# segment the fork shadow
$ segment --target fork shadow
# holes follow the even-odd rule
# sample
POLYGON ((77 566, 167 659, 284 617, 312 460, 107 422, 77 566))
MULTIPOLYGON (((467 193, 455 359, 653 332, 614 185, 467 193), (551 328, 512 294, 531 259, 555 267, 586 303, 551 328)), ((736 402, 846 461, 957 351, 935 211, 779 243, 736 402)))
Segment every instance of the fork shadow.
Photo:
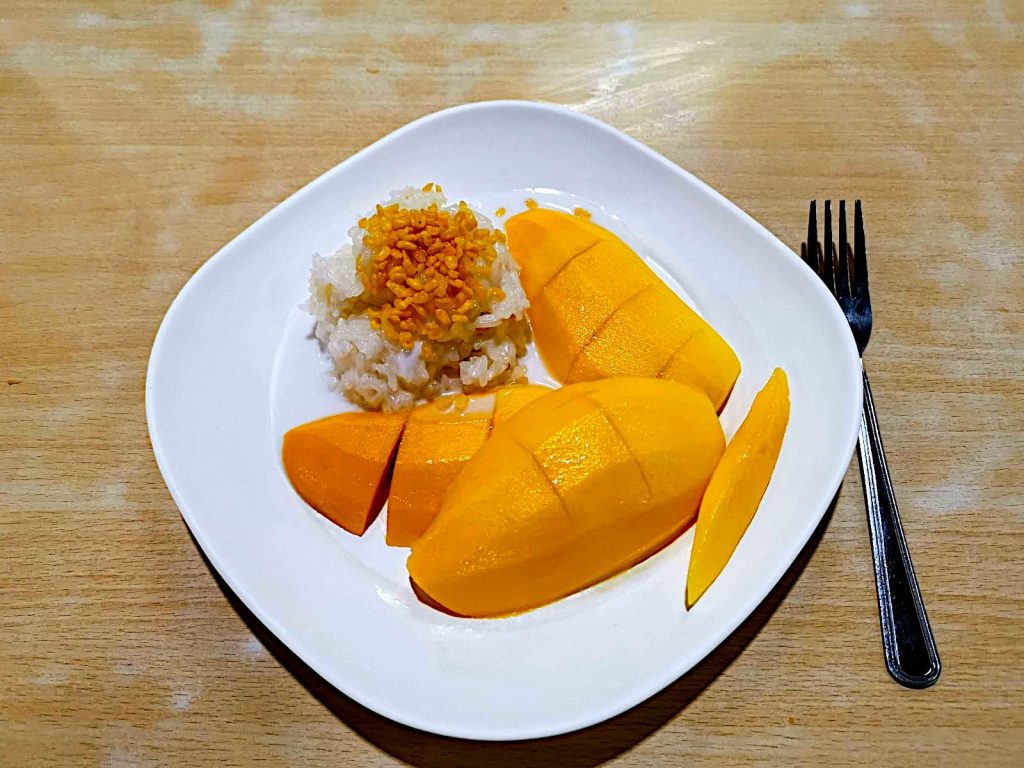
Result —
POLYGON ((685 710, 738 658, 772 616, 797 580, 816 550, 831 520, 840 492, 840 488, 811 538, 783 577, 758 607, 725 641, 680 679, 649 699, 608 721, 565 735, 515 742, 482 742, 434 735, 396 723, 369 710, 335 689, 307 665, 265 627, 222 580, 196 542, 196 547, 225 597, 253 634, 284 668, 340 720, 367 741, 396 758, 417 768, 448 768, 452 766, 486 765, 490 768, 509 768, 527 765, 556 765, 562 768, 593 768, 631 749, 685 710))

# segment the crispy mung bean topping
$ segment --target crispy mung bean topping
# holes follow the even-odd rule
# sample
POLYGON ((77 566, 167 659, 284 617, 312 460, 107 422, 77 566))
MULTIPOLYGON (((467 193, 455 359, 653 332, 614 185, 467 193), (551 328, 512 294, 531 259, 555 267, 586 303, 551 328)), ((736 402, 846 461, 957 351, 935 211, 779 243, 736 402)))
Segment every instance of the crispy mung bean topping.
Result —
MULTIPOLYGON (((495 245, 506 241, 501 230, 480 227, 474 213, 461 201, 455 211, 439 209, 435 203, 424 209, 405 209, 397 203, 386 206, 377 205, 374 214, 357 222, 367 232, 361 240, 371 255, 357 259, 357 268, 365 290, 360 302, 373 327, 406 349, 412 349, 417 341, 469 340, 473 338, 475 319, 492 303, 505 299, 501 288, 483 286, 480 277, 489 273, 497 255, 495 245)), ((428 183, 422 190, 430 192, 436 186, 428 183)))

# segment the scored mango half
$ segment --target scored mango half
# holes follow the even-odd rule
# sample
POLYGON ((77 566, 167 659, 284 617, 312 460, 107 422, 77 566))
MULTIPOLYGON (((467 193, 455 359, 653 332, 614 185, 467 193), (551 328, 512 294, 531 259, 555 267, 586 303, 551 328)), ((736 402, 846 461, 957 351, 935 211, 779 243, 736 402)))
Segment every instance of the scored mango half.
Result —
POLYGON ((614 377, 638 376, 670 379, 694 385, 706 393, 717 410, 721 410, 740 372, 738 357, 726 341, 651 270, 629 246, 611 232, 581 217, 538 207, 516 215, 505 223, 510 251, 521 267, 521 278, 530 303, 529 313, 538 350, 554 377, 565 384, 614 377))
POLYGON ((769 484, 780 453, 790 413, 788 380, 784 370, 776 368, 765 386, 756 396, 748 414, 728 445, 720 463, 713 473, 700 506, 686 584, 686 603, 689 608, 699 599, 721 573, 750 523, 769 484))
POLYGON ((533 400, 496 429, 447 490, 439 513, 425 533, 413 545, 407 568, 416 587, 432 601, 459 616, 478 617, 511 614, 544 605, 596 583, 639 562, 671 541, 692 521, 712 473, 724 450, 724 436, 712 403, 702 390, 669 380, 623 378, 572 384, 533 400))

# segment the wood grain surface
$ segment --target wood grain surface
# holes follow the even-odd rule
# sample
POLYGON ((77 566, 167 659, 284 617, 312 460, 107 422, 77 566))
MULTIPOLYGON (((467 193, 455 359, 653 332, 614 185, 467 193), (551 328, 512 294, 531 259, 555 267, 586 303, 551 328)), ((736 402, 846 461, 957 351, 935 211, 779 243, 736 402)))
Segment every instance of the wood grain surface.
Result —
POLYGON ((1019 2, 781 3, 653 2, 372 3, 124 2, 71 3, 3 0, 0 14, 0 765, 287 765, 422 766, 871 765, 1024 765, 1024 487, 1024 323, 1021 249, 1024 245, 1024 6, 1019 2), (155 330, 177 291, 210 254, 284 197, 348 155, 413 118, 459 102, 510 97, 555 101, 608 121, 697 174, 798 248, 810 197, 865 200, 877 326, 867 357, 911 548, 945 665, 934 689, 908 692, 889 680, 883 666, 864 508, 855 462, 833 511, 783 583, 740 630, 687 676, 628 714, 580 733, 536 742, 483 745, 430 736, 393 724, 334 692, 261 627, 212 574, 175 509, 151 456, 143 407, 144 373, 155 330))

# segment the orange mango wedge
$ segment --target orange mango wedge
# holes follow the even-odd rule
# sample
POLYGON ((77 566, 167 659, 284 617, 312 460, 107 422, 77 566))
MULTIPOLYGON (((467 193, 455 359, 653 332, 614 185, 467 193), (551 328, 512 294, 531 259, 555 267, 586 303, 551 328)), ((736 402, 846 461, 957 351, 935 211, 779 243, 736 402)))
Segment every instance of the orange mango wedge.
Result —
POLYGON ((300 497, 320 513, 338 525, 357 535, 362 535, 379 513, 387 496, 391 463, 406 422, 405 414, 356 413, 340 414, 296 427, 285 434, 282 449, 282 459, 287 476, 300 497))
POLYGON ((686 586, 686 603, 689 608, 699 599, 720 574, 733 553, 754 515, 772 476, 781 448, 790 413, 788 381, 785 372, 777 368, 755 398, 748 414, 727 447, 720 463, 712 475, 699 509, 686 586))
POLYGON ((409 546, 425 531, 439 511, 444 493, 465 465, 487 440, 495 410, 495 394, 443 397, 412 410, 397 454, 388 502, 386 541, 390 546, 409 546))
POLYGON ((414 544, 407 568, 416 587, 432 601, 457 615, 477 617, 504 615, 538 607, 594 584, 637 563, 670 542, 692 521, 708 481, 724 450, 724 437, 712 403, 702 390, 668 380, 624 378, 574 384, 541 396, 504 423, 466 465, 448 489, 436 519, 414 544))
POLYGON ((682 300, 619 237, 586 219, 554 210, 538 208, 513 216, 506 224, 509 248, 521 267, 521 279, 531 304, 529 313, 538 350, 554 377, 565 383, 629 376, 658 377, 689 383, 705 391, 718 411, 724 404, 741 369, 737 356, 721 336, 682 300))

